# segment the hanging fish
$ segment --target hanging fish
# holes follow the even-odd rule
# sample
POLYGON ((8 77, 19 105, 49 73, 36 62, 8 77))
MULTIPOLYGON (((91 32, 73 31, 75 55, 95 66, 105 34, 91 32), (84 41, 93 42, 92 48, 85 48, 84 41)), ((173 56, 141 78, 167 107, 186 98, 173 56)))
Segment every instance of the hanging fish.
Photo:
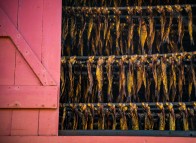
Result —
POLYGON ((109 19, 108 21, 109 13, 109 11, 107 7, 104 7, 100 10, 102 10, 102 14, 104 15, 104 28, 103 32, 104 30, 103 34, 103 38, 105 41, 106 37, 109 23, 108 25, 108 23, 109 19))
POLYGON ((181 102, 182 100, 183 91, 183 87, 185 83, 184 69, 184 65, 182 59, 183 61, 183 56, 181 55, 182 56, 178 56, 177 60, 176 58, 177 62, 177 66, 178 76, 179 77, 178 80, 178 90, 179 94, 178 101, 181 102))
POLYGON ((120 107, 119 111, 120 115, 120 129, 123 130, 128 130, 128 128, 126 116, 125 112, 127 111, 127 107, 124 105, 121 104, 119 105, 120 107))
POLYGON ((158 103, 157 101, 156 105, 157 107, 160 111, 159 115, 158 113, 159 119, 159 130, 165 130, 165 119, 166 121, 165 116, 165 110, 163 104, 164 103, 158 103))
POLYGON ((121 11, 117 8, 115 7, 113 10, 115 15, 116 29, 116 51, 117 55, 119 55, 120 49, 119 45, 120 31, 120 17, 121 11))
POLYGON ((122 56, 122 59, 120 59, 119 64, 120 69, 119 72, 119 94, 117 100, 117 102, 123 102, 125 97, 126 97, 126 80, 125 69, 125 65, 124 64, 127 58, 127 56, 122 56))
POLYGON ((193 28, 192 30, 193 25, 192 18, 192 10, 191 5, 187 5, 186 4, 185 9, 188 14, 188 28, 190 39, 191 44, 194 45, 194 41, 192 33, 193 33, 193 28))
POLYGON ((170 39, 169 37, 171 28, 172 27, 173 15, 173 10, 171 6, 165 6, 167 12, 171 13, 170 14, 169 22, 167 28, 166 27, 165 31, 163 39, 165 43, 166 42, 169 43, 170 39))
POLYGON ((139 123, 137 109, 139 108, 135 105, 137 104, 130 103, 130 113, 132 124, 132 130, 139 130, 139 123))
POLYGON ((88 78, 89 83, 88 90, 88 97, 87 102, 92 102, 89 100, 93 98, 92 95, 92 91, 94 83, 93 82, 92 66, 92 64, 94 61, 94 56, 91 57, 90 56, 87 62, 87 66, 88 78))
POLYGON ((169 94, 171 89, 172 92, 170 100, 171 99, 170 101, 174 102, 176 95, 177 88, 176 81, 176 70, 175 63, 176 65, 175 60, 174 54, 170 59, 169 61, 170 65, 170 69, 171 69, 170 74, 169 78, 170 76, 169 92, 169 94))
POLYGON ((100 57, 97 62, 96 73, 97 84, 98 90, 98 102, 103 102, 102 87, 103 89, 103 68, 104 58, 102 57, 100 57))
POLYGON ((113 64, 115 60, 115 56, 109 56, 108 60, 107 61, 106 68, 108 80, 108 88, 107 92, 108 102, 112 102, 113 100, 113 94, 112 90, 113 80, 113 71, 112 64, 113 64))
POLYGON ((116 110, 115 105, 111 105, 110 102, 108 106, 109 106, 110 113, 111 111, 112 121, 112 130, 116 130, 117 123, 116 120, 116 110))
POLYGON ((167 70, 167 65, 166 61, 167 63, 166 54, 163 58, 162 56, 161 62, 161 66, 162 74, 161 72, 163 87, 164 95, 164 99, 165 101, 169 101, 168 89, 168 85, 167 70))
MULTIPOLYGON (((101 56, 102 52, 102 47, 100 46, 101 36, 100 38, 101 34, 100 36, 101 28, 101 16, 100 18, 101 13, 101 9, 100 8, 96 8, 96 12, 97 16, 96 15, 97 19, 97 22, 95 30, 96 35, 95 36, 95 48, 98 49, 98 52, 101 56)), ((97 55, 97 50, 96 53, 97 55)))
POLYGON ((69 102, 73 102, 74 94, 74 81, 73 68, 72 67, 73 65, 76 61, 76 57, 71 57, 69 61, 68 60, 69 74, 69 82, 70 80, 69 85, 70 85, 69 88, 70 89, 69 93, 68 97, 69 95, 69 102))
POLYGON ((75 100, 74 101, 75 103, 79 103, 79 101, 81 97, 81 91, 82 77, 82 65, 78 65, 80 66, 79 69, 80 67, 79 71, 78 82, 77 83, 75 97, 74 95, 75 100))
POLYGON ((103 105, 100 105, 98 102, 98 130, 104 130, 104 126, 105 127, 104 125, 105 119, 105 113, 103 107, 103 105))
POLYGON ((88 107, 87 111, 88 109, 88 127, 87 128, 91 130, 93 130, 94 122, 94 105, 93 104, 89 104, 87 105, 88 107))
POLYGON ((157 9, 158 13, 162 14, 160 16, 161 30, 160 34, 161 32, 161 43, 159 44, 162 44, 164 40, 165 27, 166 21, 165 10, 163 6, 157 6, 157 9))
POLYGON ((89 18, 88 31, 87 36, 87 40, 89 46, 89 44, 90 40, 93 27, 94 23, 93 21, 93 17, 91 8, 89 8, 89 16, 90 14, 89 18))
POLYGON ((176 127, 175 124, 176 126, 175 119, 176 121, 175 113, 173 108, 173 104, 171 103, 166 103, 167 109, 168 107, 169 115, 169 130, 170 130, 174 131, 176 127))
POLYGON ((61 57, 61 74, 60 78, 61 86, 61 97, 64 95, 65 91, 66 87, 65 89, 66 81, 65 72, 64 65, 66 64, 66 60, 64 56, 62 59, 61 57))
POLYGON ((142 106, 145 112, 144 128, 144 130, 153 130, 154 126, 154 120, 151 112, 150 107, 147 103, 145 104, 146 103, 142 103, 142 106))
POLYGON ((61 122, 61 130, 64 130, 65 128, 65 123, 66 113, 67 115, 66 107, 64 107, 63 110, 63 114, 61 122))
POLYGON ((111 30, 114 25, 114 23, 110 23, 106 33, 106 37, 105 44, 106 55, 110 55, 112 52, 112 46, 110 46, 110 43, 112 39, 111 32, 111 30))
POLYGON ((184 103, 179 103, 179 107, 180 105, 179 109, 182 115, 183 125, 183 129, 184 131, 188 131, 189 129, 188 115, 188 110, 187 112, 186 104, 184 103))

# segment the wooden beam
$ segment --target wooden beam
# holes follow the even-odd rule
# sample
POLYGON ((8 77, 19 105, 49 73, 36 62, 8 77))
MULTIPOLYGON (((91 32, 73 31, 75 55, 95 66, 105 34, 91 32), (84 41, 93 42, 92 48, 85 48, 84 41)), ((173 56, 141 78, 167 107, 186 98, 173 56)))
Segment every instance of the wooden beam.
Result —
POLYGON ((50 74, 42 64, 40 61, 33 52, 28 44, 25 40, 24 38, 14 25, 9 18, 0 7, 0 36, 7 37, 7 36, 10 37, 13 42, 16 46, 16 47, 21 54, 27 62, 38 78, 43 85, 56 85, 55 81, 53 79, 50 74))
POLYGON ((58 105, 57 95, 59 91, 57 86, 0 86, 0 108, 48 108, 57 109, 58 105))

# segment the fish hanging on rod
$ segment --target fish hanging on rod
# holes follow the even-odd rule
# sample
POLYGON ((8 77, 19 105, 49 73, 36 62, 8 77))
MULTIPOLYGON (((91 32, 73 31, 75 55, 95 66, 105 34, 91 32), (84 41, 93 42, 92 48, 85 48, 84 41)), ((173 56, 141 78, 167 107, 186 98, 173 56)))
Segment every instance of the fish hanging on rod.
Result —
POLYGON ((127 111, 127 107, 123 104, 120 103, 119 106, 120 122, 120 129, 123 130, 128 130, 127 120, 125 112, 127 111))
POLYGON ((172 91, 170 101, 173 102, 174 102, 176 95, 177 87, 176 82, 177 84, 176 80, 177 82, 176 76, 177 78, 176 73, 176 69, 175 64, 176 66, 174 54, 173 56, 169 58, 170 69, 169 80, 170 78, 169 85, 169 94, 171 90, 171 93, 172 91))
POLYGON ((137 61, 136 65, 137 73, 137 89, 136 87, 137 91, 136 89, 137 100, 139 101, 139 97, 138 93, 140 90, 142 86, 143 83, 144 86, 146 90, 146 77, 145 64, 147 56, 145 55, 146 56, 141 56, 141 59, 137 61))
POLYGON ((125 45, 124 42, 125 44, 124 40, 125 42, 123 35, 124 37, 123 32, 124 34, 124 29, 126 25, 125 23, 121 23, 120 26, 120 37, 119 41, 120 53, 122 55, 124 55, 124 50, 125 52, 124 47, 125 49, 125 45))
POLYGON ((87 41, 88 49, 91 49, 89 48, 90 44, 90 40, 91 36, 94 23, 93 19, 94 19, 93 13, 91 8, 89 8, 89 14, 88 12, 89 16, 89 21, 88 28, 87 37, 87 41))
POLYGON ((109 56, 107 61, 106 62, 106 70, 108 79, 108 83, 107 96, 108 102, 112 102, 113 100, 113 90, 112 92, 113 85, 112 87, 113 83, 113 65, 111 64, 113 64, 115 60, 115 56, 109 56))
POLYGON ((61 122, 61 130, 64 130, 65 128, 65 123, 66 113, 67 115, 66 107, 64 107, 63 110, 63 114, 61 122))
POLYGON ((161 30, 160 29, 161 37, 161 43, 159 44, 162 44, 164 40, 164 36, 165 30, 166 19, 165 10, 163 6, 157 6, 157 10, 159 14, 160 12, 160 16, 161 30))
POLYGON ((171 6, 167 5, 168 6, 165 6, 167 12, 171 13, 170 14, 169 22, 167 28, 165 28, 165 30, 163 38, 164 42, 168 43, 169 45, 170 37, 169 39, 170 31, 172 26, 173 16, 173 8, 171 6))
POLYGON ((89 107, 87 108, 88 114, 88 124, 87 128, 91 130, 93 130, 94 122, 94 106, 95 105, 91 104, 86 105, 89 107))
POLYGON ((151 112, 150 107, 147 103, 142 103, 142 107, 143 107, 145 113, 143 114, 145 114, 144 125, 144 130, 153 130, 154 126, 154 120, 151 112))
POLYGON ((106 56, 107 55, 111 55, 112 53, 112 43, 113 43, 112 39, 111 30, 114 26, 114 25, 115 24, 110 21, 106 34, 105 45, 106 56))
POLYGON ((147 27, 145 21, 142 17, 142 7, 138 7, 136 6, 135 10, 138 11, 136 12, 140 14, 138 15, 140 15, 138 19, 139 23, 138 30, 139 40, 140 38, 139 43, 141 44, 139 44, 141 48, 141 53, 144 54, 145 54, 145 49, 144 48, 146 41, 148 32, 147 34, 147 27))
POLYGON ((181 113, 183 122, 183 129, 184 131, 188 131, 189 129, 188 115, 188 110, 187 112, 186 104, 184 103, 179 103, 179 107, 180 105, 179 109, 181 113))
POLYGON ((139 130, 139 123, 137 109, 139 108, 135 105, 137 104, 130 103, 130 114, 129 114, 131 118, 132 124, 132 130, 139 130))
POLYGON ((102 105, 98 103, 97 107, 98 105, 98 110, 97 108, 98 112, 98 130, 104 130, 105 125, 104 127, 105 121, 105 112, 103 108, 103 105, 102 105))
POLYGON ((120 66, 119 73, 119 94, 117 98, 117 102, 120 103, 118 102, 123 102, 124 100, 125 97, 126 99, 126 80, 125 69, 125 65, 124 65, 126 61, 127 57, 128 56, 122 56, 122 57, 119 62, 119 68, 120 66))
POLYGON ((190 125, 189 129, 191 130, 195 130, 195 117, 194 108, 190 108, 188 107, 187 109, 188 113, 189 127, 190 125))
POLYGON ((97 62, 96 73, 97 84, 98 90, 98 100, 99 104, 101 102, 103 102, 103 95, 102 91, 103 85, 103 79, 104 81, 103 76, 103 68, 104 58, 102 57, 100 57, 97 62))
POLYGON ((161 58, 161 75, 162 79, 163 87, 164 96, 163 101, 167 101, 168 102, 169 101, 168 86, 167 70, 167 62, 166 55, 163 55, 165 56, 161 58))
POLYGON ((80 110, 79 115, 82 121, 81 123, 82 125, 82 130, 87 130, 88 120, 88 113, 86 104, 80 104, 82 105, 78 105, 80 106, 80 110))
POLYGON ((177 17, 178 21, 178 44, 179 42, 181 46, 180 50, 183 51, 184 51, 182 42, 183 40, 184 32, 183 28, 184 30, 183 23, 183 18, 181 13, 183 9, 180 5, 175 5, 174 7, 176 12, 178 13, 178 19, 177 17))
POLYGON ((134 10, 133 12, 133 8, 129 7, 127 9, 128 12, 128 16, 126 18, 128 25, 128 29, 127 44, 127 52, 125 53, 129 54, 133 54, 134 52, 134 48, 133 39, 134 31, 135 23, 134 25, 132 17, 134 10))
POLYGON ((134 80, 135 82, 134 71, 134 64, 137 59, 137 56, 132 56, 129 60, 128 64, 129 63, 127 75, 127 91, 128 93, 126 102, 129 103, 127 102, 132 102, 132 97, 135 101, 136 100, 135 93, 135 84, 134 80))
POLYGON ((165 130, 165 123, 166 125, 165 120, 166 120, 165 117, 165 111, 163 103, 158 103, 157 101, 156 105, 157 107, 160 111, 159 115, 158 113, 159 119, 159 130, 165 130))
POLYGON ((116 31, 116 43, 115 41, 116 45, 116 54, 119 55, 120 51, 119 41, 120 35, 120 16, 121 12, 118 8, 115 7, 114 9, 113 7, 113 11, 115 15, 114 17, 115 19, 116 24, 115 22, 116 26, 115 24, 116 28, 115 26, 116 30, 115 33, 116 31))
POLYGON ((104 16, 104 31, 103 29, 104 33, 103 31, 103 37, 104 41, 105 41, 107 33, 109 22, 108 24, 109 18, 109 12, 110 12, 107 7, 102 7, 101 9, 102 13, 104 16))
POLYGON ((194 45, 193 33, 192 35, 193 32, 193 28, 192 30, 193 26, 192 15, 192 10, 191 5, 187 5, 186 4, 185 9, 188 14, 188 28, 190 39, 191 45, 194 45))
POLYGON ((76 92, 74 97, 74 101, 75 103, 79 103, 79 101, 81 97, 81 93, 82 79, 82 65, 79 65, 79 71, 78 80, 76 88, 76 92))
POLYGON ((148 5, 147 10, 149 14, 148 20, 149 26, 147 41, 148 50, 148 54, 152 54, 152 46, 154 42, 155 34, 155 27, 154 22, 153 11, 151 6, 149 6, 148 5))
POLYGON ((87 65, 88 78, 88 82, 89 86, 88 87, 88 95, 87 100, 88 104, 90 102, 92 102, 92 99, 95 97, 92 96, 93 84, 94 86, 93 78, 92 69, 92 65, 94 61, 94 56, 92 56, 88 58, 87 65))
POLYGON ((108 103, 109 108, 112 118, 112 130, 116 130, 117 123, 116 120, 116 109, 115 105, 113 105, 109 103, 109 105, 108 103))
POLYGON ((183 59, 183 55, 181 55, 176 58, 177 62, 177 66, 178 78, 179 76, 178 81, 178 93, 179 91, 178 101, 181 102, 182 100, 183 91, 183 87, 185 84, 184 68, 183 59))
POLYGON ((69 90, 70 88, 69 95, 68 93, 69 99, 68 98, 69 102, 73 102, 74 94, 74 79, 73 70, 72 66, 76 63, 76 57, 71 57, 69 61, 68 60, 69 74, 69 90))
POLYGON ((74 47, 76 43, 76 39, 78 31, 77 33, 77 27, 76 22, 77 24, 76 17, 74 14, 74 9, 73 12, 71 16, 71 20, 69 21, 71 21, 70 26, 70 35, 71 41, 70 39, 71 43, 70 42, 71 50, 72 55, 73 53, 74 47))
POLYGON ((61 86, 60 85, 61 89, 61 97, 64 96, 65 91, 66 87, 65 88, 66 82, 65 70, 64 65, 65 65, 67 61, 66 60, 64 56, 61 60, 61 74, 60 78, 61 86))
POLYGON ((176 125, 175 121, 176 119, 174 110, 173 105, 172 103, 166 103, 167 109, 168 107, 169 115, 169 130, 170 130, 174 131, 176 127, 175 125, 176 125))
POLYGON ((71 110, 72 108, 73 118, 73 130, 77 130, 78 122, 78 112, 77 108, 74 104, 70 104, 71 110))

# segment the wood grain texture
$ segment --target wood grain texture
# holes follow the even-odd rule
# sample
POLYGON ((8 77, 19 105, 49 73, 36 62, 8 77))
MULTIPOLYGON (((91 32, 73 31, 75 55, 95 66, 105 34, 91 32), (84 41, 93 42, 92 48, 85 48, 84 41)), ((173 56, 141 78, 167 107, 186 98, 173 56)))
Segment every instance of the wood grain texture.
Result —
POLYGON ((49 73, 42 64, 31 49, 29 45, 25 40, 23 36, 21 34, 16 28, 4 12, 0 7, 0 19, 2 19, 0 22, 1 27, 0 28, 0 36, 7 36, 11 37, 11 38, 19 51, 30 66, 43 85, 56 85, 55 81, 53 79, 49 73))
POLYGON ((12 110, 8 109, 0 109, 0 135, 11 135, 11 124, 12 114, 12 110))
POLYGON ((15 109, 14 111, 13 109, 12 122, 11 131, 11 135, 38 135, 38 121, 39 113, 37 108, 37 110, 33 110, 27 109, 29 110, 22 109, 18 109, 20 110, 15 109))
POLYGON ((58 134, 58 110, 41 109, 40 109, 39 122, 39 136, 46 136, 44 135, 51 136, 57 136, 58 134))
POLYGON ((9 38, 0 38, 0 68, 1 69, 0 72, 0 85, 14 85, 14 79, 15 75, 14 77, 15 69, 15 47, 12 42, 9 38))
POLYGON ((58 93, 58 87, 54 86, 0 86, 0 108, 50 108, 55 109, 58 107, 57 104, 58 103, 57 96, 56 96, 58 93))
POLYGON ((72 143, 111 143, 154 143, 194 143, 196 142, 196 138, 192 138, 172 137, 137 137, 133 136, 127 137, 122 137, 106 136, 108 137, 100 136, 97 137, 93 136, 68 136, 70 137, 64 136, 25 136, 21 137, 21 136, 12 137, 8 137, 4 136, 5 137, 0 137, 1 143, 41 143, 65 143, 63 142, 72 143))

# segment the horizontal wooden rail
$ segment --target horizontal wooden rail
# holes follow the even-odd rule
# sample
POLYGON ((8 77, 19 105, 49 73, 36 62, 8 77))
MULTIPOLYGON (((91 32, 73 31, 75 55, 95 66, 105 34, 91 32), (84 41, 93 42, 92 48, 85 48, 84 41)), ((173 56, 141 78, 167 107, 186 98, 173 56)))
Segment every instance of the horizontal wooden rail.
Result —
POLYGON ((56 109, 58 104, 57 95, 59 91, 57 86, 0 86, 0 108, 52 108, 56 109))

